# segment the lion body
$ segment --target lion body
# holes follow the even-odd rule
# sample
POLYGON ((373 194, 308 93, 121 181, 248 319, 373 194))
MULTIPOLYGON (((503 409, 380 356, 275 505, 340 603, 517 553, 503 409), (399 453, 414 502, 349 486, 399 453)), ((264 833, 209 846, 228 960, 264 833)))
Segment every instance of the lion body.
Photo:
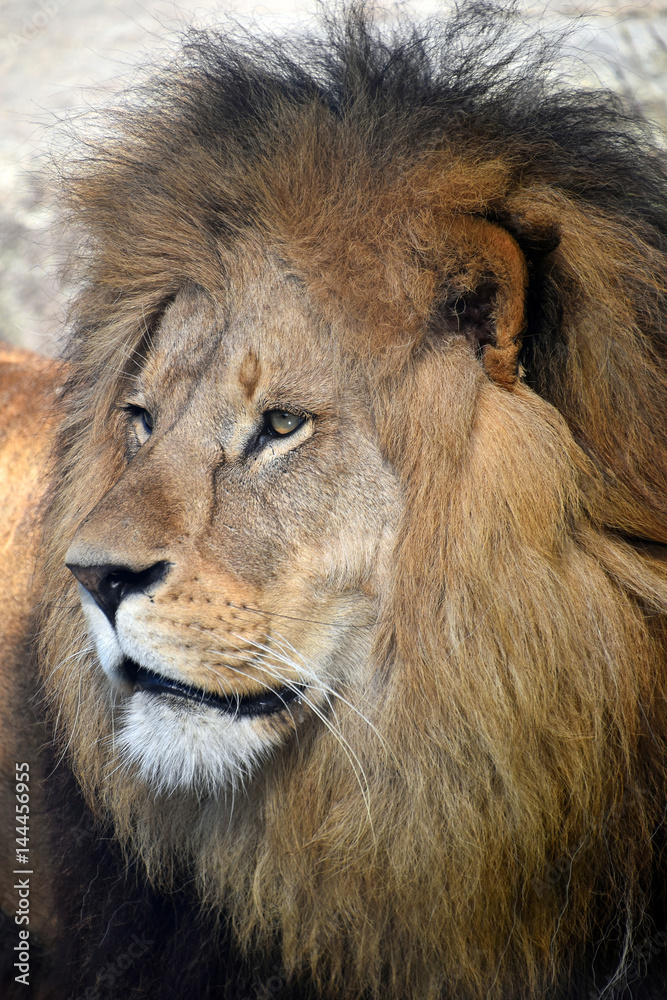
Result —
MULTIPOLYGON (((45 780, 44 825, 51 838, 49 896, 61 901, 59 929, 37 919, 52 965, 78 970, 64 986, 46 973, 45 997, 94 987, 101 996, 234 995, 260 968, 292 996, 406 998, 573 997, 601 987, 661 997, 666 965, 651 945, 664 917, 662 831, 667 793, 667 559, 666 377, 667 181, 662 157, 643 124, 607 95, 561 95, 470 57, 454 62, 462 30, 479 29, 477 55, 489 55, 488 25, 461 14, 439 42, 450 55, 447 73, 418 35, 399 45, 374 36, 357 11, 320 51, 327 83, 296 68, 287 49, 238 56, 220 37, 192 41, 189 66, 162 77, 141 108, 120 114, 117 137, 78 165, 69 194, 86 234, 65 387, 52 406, 58 431, 48 488, 26 540, 14 534, 11 576, 22 614, 7 617, 6 674, 44 692, 34 729, 52 748, 26 750, 45 780), (148 953, 118 966, 140 928, 148 953)), ((23 462, 11 475, 9 526, 28 510, 52 431, 30 447, 39 411, 13 425, 23 462)), ((11 734, 17 705, 1 715, 11 734)))
MULTIPOLYGON (((54 391, 63 377, 58 364, 20 350, 0 348, 0 404, 2 411, 0 434, 0 508, 3 514, 0 529, 0 548, 6 573, 5 585, 0 600, 0 633, 3 645, 0 682, 0 766, 5 779, 0 789, 0 821, 6 833, 0 841, 0 909, 13 914, 16 907, 13 870, 16 866, 14 837, 16 800, 13 780, 16 762, 39 761, 39 749, 46 739, 46 732, 33 710, 32 702, 36 691, 35 677, 26 676, 30 627, 40 590, 36 557, 38 542, 36 518, 45 483, 45 472, 56 424, 54 391)), ((51 867, 47 842, 47 824, 43 817, 44 805, 39 786, 40 773, 36 768, 31 810, 34 826, 32 842, 33 858, 42 875, 34 895, 34 921, 44 935, 51 937, 53 908, 50 880, 51 867)))

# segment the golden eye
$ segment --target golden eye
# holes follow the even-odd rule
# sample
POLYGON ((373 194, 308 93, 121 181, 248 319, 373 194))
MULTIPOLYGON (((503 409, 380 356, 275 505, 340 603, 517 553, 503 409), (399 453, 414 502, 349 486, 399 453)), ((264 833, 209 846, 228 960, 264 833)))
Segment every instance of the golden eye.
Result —
POLYGON ((265 421, 267 429, 277 435, 285 436, 293 432, 304 422, 303 418, 295 414, 289 412, 277 410, 273 410, 265 413, 265 421))

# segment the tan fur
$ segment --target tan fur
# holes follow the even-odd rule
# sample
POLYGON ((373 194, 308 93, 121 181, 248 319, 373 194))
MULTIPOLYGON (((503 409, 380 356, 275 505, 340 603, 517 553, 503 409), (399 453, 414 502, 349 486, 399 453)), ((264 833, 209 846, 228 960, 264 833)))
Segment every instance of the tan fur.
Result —
POLYGON ((237 943, 250 953, 278 946, 289 975, 312 977, 323 998, 536 998, 566 977, 611 925, 641 926, 657 864, 652 845, 667 795, 665 614, 667 609, 665 452, 660 450, 665 379, 649 339, 667 266, 638 223, 604 212, 517 170, 513 158, 443 141, 439 149, 395 153, 390 168, 378 169, 360 132, 314 101, 301 107, 277 104, 262 126, 267 156, 219 162, 217 150, 193 142, 177 163, 156 157, 150 197, 139 206, 130 198, 133 157, 145 168, 143 145, 131 134, 98 165, 84 165, 72 189, 73 202, 91 238, 86 290, 76 307, 82 343, 76 349, 40 565, 45 575, 39 668, 62 742, 93 811, 110 817, 129 857, 140 857, 155 884, 168 887, 175 861, 191 863, 203 905, 229 918, 237 943), (240 777, 245 794, 197 788, 157 792, 118 746, 129 692, 114 692, 88 642, 67 554, 78 565, 118 564, 137 572, 164 560, 171 570, 120 622, 168 676, 210 692, 254 693, 271 684, 300 684, 304 665, 318 665, 300 704, 284 715, 255 723, 267 757, 240 777), (518 355, 526 332, 529 268, 520 241, 553 231, 561 241, 550 250, 549 274, 564 304, 565 374, 546 401, 525 380, 518 355), (264 412, 292 408, 313 418, 302 436, 247 451, 264 412), (205 227, 209 205, 230 205, 253 221, 219 237, 205 227), (152 413, 154 433, 142 432, 131 407, 152 413), (493 289, 489 314, 474 304, 486 281, 493 289))
POLYGON ((45 469, 54 431, 54 397, 64 375, 59 365, 23 351, 0 345, 0 407, 3 415, 0 430, 0 554, 5 577, 0 592, 0 634, 3 643, 0 658, 0 772, 5 777, 0 786, 0 823, 5 834, 0 840, 0 908, 13 915, 17 904, 14 875, 16 845, 11 833, 16 826, 15 765, 28 761, 30 768, 31 857, 40 877, 35 882, 31 904, 34 923, 47 938, 54 935, 51 869, 42 791, 43 770, 34 766, 47 735, 37 713, 35 680, 25 670, 27 648, 37 601, 43 582, 34 565, 40 535, 35 518, 45 484, 45 469))

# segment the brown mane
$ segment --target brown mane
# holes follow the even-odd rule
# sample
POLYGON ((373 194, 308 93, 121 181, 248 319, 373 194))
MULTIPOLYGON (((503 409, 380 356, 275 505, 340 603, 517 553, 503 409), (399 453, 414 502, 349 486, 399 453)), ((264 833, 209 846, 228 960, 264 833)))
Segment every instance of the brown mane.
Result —
POLYGON ((667 174, 647 125, 610 94, 564 92, 545 76, 548 51, 532 49, 532 68, 493 56, 506 43, 504 17, 469 5, 453 23, 386 40, 357 8, 321 42, 304 48, 305 69, 289 46, 238 49, 219 36, 192 36, 182 61, 116 116, 116 132, 77 162, 67 190, 84 237, 78 268, 86 287, 75 305, 59 462, 45 521, 46 590, 41 624, 40 671, 63 746, 92 811, 110 821, 129 858, 142 857, 153 884, 169 888, 185 866, 206 906, 225 917, 243 953, 273 952, 297 982, 314 982, 322 996, 505 998, 565 995, 570 978, 583 984, 596 949, 607 976, 622 976, 662 913, 661 834, 667 797, 665 614, 667 610, 667 386, 667 174), (262 770, 230 811, 221 799, 150 797, 120 769, 109 776, 107 701, 93 655, 82 649, 82 618, 63 556, 78 525, 119 477, 123 462, 113 432, 120 383, 144 354, 167 303, 189 282, 218 299, 268 256, 303 284, 319 318, 363 372, 383 454, 396 471, 405 499, 389 588, 382 596, 367 688, 334 732, 314 726, 262 770), (481 360, 474 372, 467 362, 472 340, 481 360))

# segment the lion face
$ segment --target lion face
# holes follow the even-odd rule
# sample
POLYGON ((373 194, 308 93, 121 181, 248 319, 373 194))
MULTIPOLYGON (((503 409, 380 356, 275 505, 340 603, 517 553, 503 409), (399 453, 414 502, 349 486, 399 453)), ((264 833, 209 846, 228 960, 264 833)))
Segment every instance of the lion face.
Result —
POLYGON ((77 579, 88 628, 106 677, 119 751, 144 780, 158 789, 191 788, 215 790, 244 778, 278 745, 293 738, 298 727, 325 714, 328 704, 352 683, 361 684, 399 502, 395 477, 376 443, 362 379, 315 320, 297 281, 269 274, 245 288, 219 310, 203 292, 185 288, 170 305, 146 355, 118 403, 118 434, 124 439, 125 471, 79 527, 65 560, 77 579))

